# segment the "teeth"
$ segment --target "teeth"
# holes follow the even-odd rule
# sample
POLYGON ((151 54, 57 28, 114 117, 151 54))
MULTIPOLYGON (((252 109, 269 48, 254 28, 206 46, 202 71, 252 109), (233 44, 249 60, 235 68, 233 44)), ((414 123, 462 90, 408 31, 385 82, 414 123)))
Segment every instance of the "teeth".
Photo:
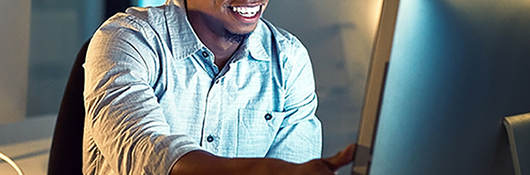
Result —
POLYGON ((252 17, 256 15, 260 10, 260 6, 254 6, 252 7, 232 7, 232 10, 242 16, 247 17, 252 17))

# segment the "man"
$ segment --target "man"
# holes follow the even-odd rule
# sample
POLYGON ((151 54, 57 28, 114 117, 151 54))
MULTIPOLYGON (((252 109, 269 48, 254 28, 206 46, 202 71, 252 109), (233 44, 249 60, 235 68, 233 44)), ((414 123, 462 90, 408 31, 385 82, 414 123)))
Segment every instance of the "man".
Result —
POLYGON ((132 8, 111 18, 100 27, 91 41, 84 66, 86 74, 84 95, 86 112, 84 140, 84 161, 83 170, 85 174, 330 174, 338 168, 351 160, 354 147, 350 146, 342 152, 328 159, 319 159, 321 152, 321 126, 314 114, 317 106, 312 70, 308 54, 297 38, 260 18, 269 0, 188 0, 184 2, 170 0, 164 6, 153 8, 132 8))

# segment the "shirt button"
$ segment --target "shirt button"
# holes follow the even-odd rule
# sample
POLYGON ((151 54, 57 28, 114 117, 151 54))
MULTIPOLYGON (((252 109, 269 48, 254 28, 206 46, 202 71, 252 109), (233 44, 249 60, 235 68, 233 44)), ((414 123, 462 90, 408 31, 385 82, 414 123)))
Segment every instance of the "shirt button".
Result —
POLYGON ((207 141, 209 142, 213 142, 214 141, 214 137, 210 135, 207 137, 207 141))
POLYGON ((268 113, 263 117, 267 120, 268 120, 272 119, 272 115, 268 113))
POLYGON ((210 55, 205 51, 203 51, 202 54, 204 57, 208 57, 210 55))

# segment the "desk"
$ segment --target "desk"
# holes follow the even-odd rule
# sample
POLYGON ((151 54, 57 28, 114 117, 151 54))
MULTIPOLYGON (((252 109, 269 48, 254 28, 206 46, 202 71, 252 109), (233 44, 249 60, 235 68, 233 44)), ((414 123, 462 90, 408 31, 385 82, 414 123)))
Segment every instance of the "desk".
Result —
MULTIPOLYGON (((45 175, 47 171, 47 165, 49 154, 51 142, 51 138, 44 138, 46 139, 34 140, 24 142, 0 146, 0 151, 15 161, 25 175, 45 175)), ((6 162, 2 161, 0 164, 0 172, 2 172, 2 175, 17 175, 16 171, 6 162)))
MULTIPOLYGON (((0 152, 10 157, 18 165, 25 175, 45 175, 47 172, 47 166, 50 148, 51 146, 51 137, 52 135, 56 116, 48 116, 30 118, 23 121, 6 125, 0 125, 0 152)), ((16 171, 7 163, 3 161, 0 161, 0 175, 17 175, 16 171)))

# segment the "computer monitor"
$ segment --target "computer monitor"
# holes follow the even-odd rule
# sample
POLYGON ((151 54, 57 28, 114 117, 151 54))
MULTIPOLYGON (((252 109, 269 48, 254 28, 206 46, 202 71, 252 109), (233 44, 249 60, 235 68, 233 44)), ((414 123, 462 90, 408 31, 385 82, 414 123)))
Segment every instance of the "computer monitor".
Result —
POLYGON ((354 161, 353 174, 391 175, 455 175, 514 174, 507 137, 502 124, 503 117, 530 112, 530 0, 438 0, 434 1, 420 0, 385 0, 371 66, 358 139, 359 149, 354 161))

